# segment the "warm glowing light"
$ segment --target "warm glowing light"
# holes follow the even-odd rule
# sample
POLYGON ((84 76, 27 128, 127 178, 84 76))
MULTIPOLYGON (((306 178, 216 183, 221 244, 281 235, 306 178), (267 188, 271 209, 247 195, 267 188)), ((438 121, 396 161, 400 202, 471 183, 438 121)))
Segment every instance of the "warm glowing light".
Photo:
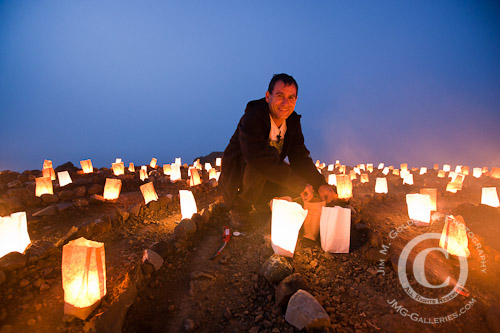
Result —
POLYGON ((341 199, 348 199, 352 197, 352 182, 349 175, 338 175, 336 176, 337 184, 337 188, 338 198, 341 199))
POLYGON ((170 179, 172 182, 175 181, 179 180, 181 179, 181 175, 180 164, 173 163, 175 164, 171 164, 171 168, 170 179))
POLYGON ((437 211, 437 189, 433 188, 424 188, 420 189, 420 194, 425 194, 430 196, 431 204, 431 211, 437 211))
POLYGON ((329 164, 327 168, 327 171, 331 171, 330 172, 334 170, 334 165, 333 164, 329 164))
POLYGON ((92 173, 93 171, 92 163, 90 159, 86 159, 88 160, 84 160, 80 161, 81 166, 83 171, 83 173, 87 174, 88 173, 92 173))
POLYGON ((375 193, 388 193, 388 189, 387 180, 386 178, 376 178, 375 191, 375 193))
POLYGON ((421 167, 420 169, 420 173, 418 174, 423 175, 427 173, 427 168, 425 167, 421 167))
POLYGON ((210 169, 209 174, 209 180, 213 179, 217 180, 217 172, 215 168, 211 168, 213 169, 210 169))
POLYGON ((119 175, 123 175, 125 173, 124 168, 124 164, 123 162, 119 162, 117 163, 112 163, 112 168, 114 175, 119 176, 119 175))
POLYGON ((360 168, 358 167, 354 167, 353 169, 355 173, 356 174, 360 175, 361 173, 360 168))
POLYGON ((335 187, 337 183, 336 182, 336 175, 334 174, 330 174, 328 178, 328 184, 331 185, 335 185, 335 187))
POLYGON ((476 178, 480 178, 482 175, 482 168, 476 168, 478 167, 474 168, 473 169, 473 176, 476 178))
POLYGON ((52 161, 50 160, 44 160, 43 167, 43 169, 50 168, 52 168, 52 161))
POLYGON ((431 200, 430 195, 424 194, 407 194, 406 199, 408 211, 409 218, 416 221, 423 222, 428 224, 430 222, 431 210, 431 200))
POLYGON ((359 166, 360 170, 366 171, 366 165, 364 164, 360 164, 359 166))
POLYGON ((443 170, 445 172, 450 172, 451 170, 451 166, 447 164, 444 164, 443 167, 442 171, 443 170))
POLYGON ((180 167, 182 165, 181 158, 182 157, 179 157, 175 158, 175 164, 179 165, 180 167))
POLYGON ((317 160, 315 164, 315 165, 317 169, 320 165, 320 160, 317 160))
POLYGON ((346 166, 344 165, 340 165, 339 168, 339 172, 343 174, 344 174, 346 170, 346 166))
POLYGON ((434 170, 438 170, 439 168, 439 164, 434 164, 433 168, 434 170))
POLYGON ((188 190, 179 190, 180 199, 181 211, 182 219, 188 218, 188 219, 192 218, 193 214, 197 213, 197 207, 196 202, 194 196, 192 192, 188 190))
POLYGON ((156 168, 157 164, 157 160, 156 158, 152 158, 150 164, 151 168, 154 168, 152 169, 156 168))
POLYGON ((155 201, 158 200, 158 197, 155 190, 152 182, 150 182, 140 186, 140 189, 143 195, 145 202, 145 204, 147 204, 151 201, 155 201))
POLYGON ((368 163, 366 166, 367 171, 371 173, 372 171, 373 173, 373 165, 372 163, 368 163))
POLYGON ((462 170, 461 170, 463 175, 469 175, 469 167, 467 166, 462 166, 462 170))
POLYGON ((487 173, 488 171, 488 167, 483 167, 482 169, 482 173, 487 173))
POLYGON ((217 158, 216 159, 216 165, 217 167, 221 167, 221 163, 222 159, 219 157, 217 158))
POLYGON ((38 177, 40 178, 35 178, 36 186, 35 194, 38 198, 44 194, 53 194, 53 190, 52 181, 49 177, 38 177))
POLYGON ((457 191, 462 189, 463 179, 464 181, 465 176, 461 174, 454 174, 451 181, 447 184, 446 191, 453 193, 456 193, 457 191))
POLYGON ((5 217, 0 217, 0 258, 11 252, 16 252, 23 253, 30 243, 31 243, 27 227, 27 223, 26 212, 17 212, 5 217))
POLYGON ((403 184, 413 185, 414 183, 413 178, 413 174, 409 173, 408 174, 407 173, 403 179, 403 184))
POLYGON ((133 163, 129 163, 129 169, 128 167, 129 172, 135 172, 135 167, 133 163))
POLYGON ((122 161, 122 159, 120 158, 116 158, 115 161, 115 163, 121 163, 122 161))
POLYGON ((487 205, 493 207, 498 207, 500 206, 499 199, 496 187, 483 187, 482 190, 481 200, 481 204, 487 205))
POLYGON ((272 199, 271 235, 272 247, 276 254, 289 257, 293 257, 299 231, 307 215, 308 211, 303 209, 302 206, 297 203, 279 199, 272 199))
POLYGON ((369 181, 369 175, 365 173, 366 174, 362 174, 360 177, 360 182, 363 183, 368 183, 369 181))
POLYGON ((356 180, 357 178, 356 173, 353 169, 351 170, 350 171, 350 179, 352 180, 356 180))
POLYGON ((211 163, 206 162, 204 166, 205 170, 209 172, 212 168, 212 167, 211 163))
POLYGON ((122 184, 121 180, 119 179, 115 179, 107 178, 105 184, 103 195, 104 199, 109 200, 113 200, 118 199, 121 190, 122 184))
POLYGON ((378 170, 380 170, 384 169, 384 163, 379 163, 378 168, 378 170))
POLYGON ((388 175, 390 171, 389 167, 384 167, 383 171, 381 172, 385 175, 388 175))
POLYGON ((58 172, 58 176, 59 186, 62 187, 63 187, 73 182, 68 171, 61 171, 63 172, 58 172))
POLYGON ((462 173, 462 167, 461 165, 457 165, 455 169, 455 173, 462 173))
POLYGON ((439 246, 445 250, 450 254, 463 257, 467 257, 471 254, 468 248, 468 241, 466 232, 466 228, 464 220, 461 216, 457 216, 447 215, 439 243, 439 246))
POLYGON ((62 280, 64 292, 64 313, 85 320, 92 311, 98 306, 99 302, 106 294, 106 279, 105 256, 104 243, 92 241, 82 237, 71 241, 64 245, 62 253, 62 280))
POLYGON ((348 208, 344 208, 337 206, 333 207, 323 207, 322 210, 320 222, 320 229, 321 247, 325 252, 334 253, 349 253, 351 221, 351 210, 348 208))
POLYGON ((47 177, 51 179, 52 180, 56 180, 56 177, 55 172, 53 168, 44 168, 42 171, 42 173, 43 177, 47 177))
POLYGON ((170 175, 171 173, 171 165, 169 164, 164 164, 163 167, 163 171, 164 175, 170 175))
POLYGON ((195 186, 201 184, 201 182, 199 174, 197 169, 195 168, 190 168, 189 170, 191 171, 190 180, 190 186, 195 186))
POLYGON ((445 178, 445 173, 447 173, 443 170, 438 170, 438 172, 437 177, 440 178, 445 178))
POLYGON ((400 170, 398 169, 394 169, 393 171, 393 175, 400 176, 400 170))
POLYGON ((496 167, 493 167, 490 173, 490 176, 491 178, 500 179, 500 168, 496 167))
POLYGON ((302 228, 303 232, 302 236, 311 240, 316 241, 319 235, 320 221, 322 207, 325 207, 326 203, 325 201, 312 201, 312 200, 304 203, 304 209, 306 209, 308 213, 303 223, 303 227, 302 228))
POLYGON ((408 171, 408 164, 406 163, 402 163, 401 165, 400 163, 400 168, 401 172, 406 171, 408 171))
POLYGON ((140 170, 139 176, 140 174, 140 179, 143 181, 148 178, 147 170, 142 168, 140 170))

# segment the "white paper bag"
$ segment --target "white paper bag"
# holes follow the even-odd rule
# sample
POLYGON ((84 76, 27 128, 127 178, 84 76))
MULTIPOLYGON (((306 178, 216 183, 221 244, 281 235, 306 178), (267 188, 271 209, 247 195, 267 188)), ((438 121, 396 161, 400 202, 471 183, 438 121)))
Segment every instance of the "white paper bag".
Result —
POLYGON ((272 204, 271 238, 272 242, 272 248, 276 254, 289 257, 293 257, 299 231, 307 215, 308 211, 303 209, 302 206, 297 203, 278 199, 273 199, 272 204))
POLYGON ((351 220, 351 210, 348 208, 344 208, 337 206, 333 207, 323 207, 320 222, 320 235, 322 248, 325 252, 336 253, 349 253, 351 220))

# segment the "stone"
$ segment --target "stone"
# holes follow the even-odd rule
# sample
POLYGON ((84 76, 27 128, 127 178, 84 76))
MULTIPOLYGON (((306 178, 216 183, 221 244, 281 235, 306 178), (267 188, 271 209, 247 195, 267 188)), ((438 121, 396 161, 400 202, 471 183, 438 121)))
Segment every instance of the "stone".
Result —
POLYGON ((14 180, 10 182, 7 185, 8 188, 10 189, 21 188, 22 186, 22 182, 19 180, 14 180))
POLYGON ((92 194, 89 199, 90 201, 90 203, 102 203, 106 202, 106 201, 102 195, 94 194, 92 194))
POLYGON ((67 201, 71 200, 75 198, 75 194, 74 191, 70 190, 62 190, 59 194, 60 199, 63 200, 67 201))
POLYGON ((381 251, 377 248, 370 248, 364 254, 366 259, 370 262, 377 263, 382 259, 382 260, 386 260, 388 258, 382 253, 379 252, 381 251))
POLYGON ((73 203, 60 203, 56 205, 56 207, 58 211, 59 212, 63 211, 69 208, 74 206, 73 203))
POLYGON ((306 291, 302 290, 298 290, 290 299, 287 308, 285 316, 285 320, 299 330, 306 328, 307 330, 324 329, 331 327, 330 317, 324 309, 314 297, 306 291))
POLYGON ((108 219, 103 220, 101 219, 97 219, 94 223, 93 234, 96 235, 104 233, 110 231, 112 228, 112 224, 110 220, 108 219))
POLYGON ((75 167, 72 162, 67 162, 63 164, 58 166, 55 168, 55 172, 67 171, 70 172, 76 172, 80 169, 76 167, 75 167))
POLYGON ((76 238, 76 233, 78 232, 78 228, 76 226, 72 226, 70 230, 60 239, 56 242, 55 247, 59 248, 71 240, 76 238))
POLYGON ((86 238, 87 239, 91 239, 94 234, 94 228, 96 224, 97 223, 91 222, 93 223, 88 223, 84 225, 79 227, 75 237, 74 238, 76 239, 82 237, 86 238))
POLYGON ((259 274, 265 278, 268 281, 272 283, 278 283, 288 276, 293 273, 293 267, 290 263, 285 257, 275 254, 274 254, 266 260, 262 265, 260 269, 259 274))
POLYGON ((124 222, 129 218, 130 214, 129 212, 122 208, 118 207, 116 211, 118 213, 116 213, 120 220, 124 222))
POLYGON ((166 208, 171 201, 172 203, 172 199, 170 197, 166 196, 163 196, 159 198, 159 202, 162 208, 166 208))
POLYGON ((53 204, 59 202, 59 196, 55 194, 50 194, 46 193, 46 194, 41 195, 42 202, 46 204, 53 204))
POLYGON ((42 291, 48 290, 50 287, 47 283, 43 283, 40 287, 39 290, 42 291))
POLYGON ((100 194, 102 195, 103 194, 104 186, 99 184, 92 184, 87 191, 88 196, 89 195, 100 194))
POLYGON ((133 216, 137 216, 139 214, 142 204, 143 203, 136 203, 129 208, 128 212, 133 216))
POLYGON ((25 251, 26 256, 31 257, 36 257, 43 258, 47 255, 47 251, 55 247, 53 243, 49 241, 37 240, 39 241, 32 241, 32 243, 30 247, 25 251))
POLYGON ((161 206, 159 201, 155 200, 156 201, 152 201, 148 204, 148 208, 152 211, 156 211, 160 210, 161 206))
POLYGON ((0 258, 0 270, 9 272, 17 269, 25 267, 27 260, 27 256, 24 255, 18 252, 11 252, 0 258))
POLYGON ((164 240, 160 240, 152 245, 151 248, 153 251, 157 253, 164 259, 170 254, 173 253, 174 247, 172 243, 164 240))
POLYGON ((26 188, 21 188, 23 187, 19 188, 10 189, 7 191, 7 195, 11 197, 15 197, 22 200, 27 200, 30 194, 28 189, 26 188))
POLYGON ((292 295, 296 293, 300 289, 308 291, 309 289, 306 281, 303 276, 298 273, 293 273, 282 280, 275 290, 275 303, 277 307, 282 307, 286 305, 290 299, 292 295))
POLYGON ((206 222, 204 218, 200 214, 196 213, 191 217, 191 220, 195 223, 196 229, 201 229, 206 222))
POLYGON ((185 228, 187 236, 188 235, 192 235, 196 233, 197 227, 195 222, 191 219, 184 219, 180 221, 179 226, 181 226, 181 225, 185 228))
POLYGON ((187 239, 187 234, 185 226, 181 224, 179 224, 175 227, 173 235, 174 240, 182 240, 186 241, 187 239))
POLYGON ((74 196, 77 197, 81 197, 85 196, 87 191, 86 190, 85 186, 79 186, 73 190, 74 196))
POLYGON ((5 282, 7 278, 5 272, 4 274, 3 270, 0 270, 0 286, 5 282))
POLYGON ((46 216, 51 216, 56 215, 58 211, 56 206, 55 205, 51 205, 41 210, 36 212, 32 215, 33 217, 46 216))
POLYGON ((150 249, 145 249, 143 252, 142 262, 144 263, 148 263, 152 264, 156 272, 160 269, 163 264, 164 260, 163 259, 159 254, 154 251, 150 249))
POLYGON ((488 309, 486 317, 488 325, 492 332, 499 333, 500 333, 500 307, 497 303, 488 309))
POLYGON ((121 332, 125 318, 128 308, 132 305, 137 295, 137 287, 133 282, 119 297, 117 302, 115 302, 103 313, 97 317, 96 324, 95 326, 98 332, 121 332))

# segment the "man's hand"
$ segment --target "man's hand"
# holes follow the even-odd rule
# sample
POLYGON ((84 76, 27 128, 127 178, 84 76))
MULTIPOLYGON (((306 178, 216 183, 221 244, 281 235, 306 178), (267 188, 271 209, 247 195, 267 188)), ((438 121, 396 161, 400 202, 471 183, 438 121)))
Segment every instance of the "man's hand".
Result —
POLYGON ((318 194, 319 194, 321 200, 326 201, 326 203, 329 203, 337 197, 338 197, 332 187, 328 185, 321 185, 318 190, 318 194))
POLYGON ((301 194, 300 195, 302 198, 304 202, 306 202, 310 201, 313 197, 313 189, 312 185, 308 184, 307 184, 305 188, 301 194))

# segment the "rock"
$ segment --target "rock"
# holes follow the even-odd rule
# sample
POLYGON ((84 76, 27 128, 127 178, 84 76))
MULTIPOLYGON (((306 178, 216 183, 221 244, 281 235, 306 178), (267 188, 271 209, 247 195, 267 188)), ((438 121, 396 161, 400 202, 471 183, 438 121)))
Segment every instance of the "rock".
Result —
POLYGON ((300 289, 308 291, 309 289, 306 281, 300 273, 295 273, 290 275, 283 279, 277 287, 275 291, 275 303, 277 307, 282 307, 288 304, 290 297, 294 294, 300 289))
POLYGON ((139 214, 142 204, 143 203, 138 203, 131 206, 128 211, 132 216, 137 216, 139 214))
POLYGON ((195 223, 196 229, 201 229, 206 222, 207 222, 203 216, 197 213, 195 213, 191 218, 191 220, 195 223))
POLYGON ((191 319, 185 319, 182 324, 183 328, 185 332, 194 332, 196 327, 196 326, 193 320, 191 319))
POLYGON ((186 232, 187 235, 191 235, 196 233, 197 227, 195 222, 191 219, 184 219, 180 221, 179 226, 181 226, 181 225, 185 228, 186 232))
POLYGON ((90 201, 90 203, 102 203, 106 202, 106 201, 102 195, 94 194, 92 194, 89 199, 90 201))
POLYGON ((58 211, 56 206, 55 205, 51 205, 39 211, 38 211, 32 215, 33 217, 44 216, 51 216, 56 215, 58 211))
POLYGON ((94 223, 94 225, 93 234, 96 235, 104 233, 110 231, 112 228, 112 224, 110 220, 108 219, 103 220, 101 219, 97 219, 94 223))
POLYGON ((163 259, 159 254, 154 251, 150 249, 145 249, 143 253, 142 262, 144 263, 148 263, 152 264, 156 272, 160 269, 163 264, 164 260, 163 259))
POLYGON ((93 221, 92 223, 88 223, 78 228, 78 231, 74 237, 75 239, 78 238, 83 237, 87 239, 91 239, 94 234, 94 228, 96 224, 93 221))
POLYGON ((371 247, 378 249, 381 248, 382 244, 382 240, 381 237, 374 233, 370 233, 370 237, 369 242, 371 247))
POLYGON ((151 211, 156 211, 160 210, 161 206, 160 202, 158 200, 154 200, 154 201, 149 202, 148 207, 151 211))
POLYGON ((487 312, 486 316, 488 325, 491 330, 496 333, 500 333, 500 307, 498 304, 494 304, 496 305, 491 306, 487 312))
POLYGON ((77 172, 79 169, 76 167, 70 162, 67 162, 55 168, 55 172, 67 171, 70 172, 77 172))
POLYGON ((133 303, 137 295, 137 288, 134 282, 119 296, 117 303, 116 301, 103 313, 97 317, 96 324, 96 328, 98 332, 121 332, 126 313, 128 309, 133 303))
POLYGON ((293 267, 286 258, 276 254, 274 254, 264 262, 260 269, 259 274, 264 277, 268 281, 273 283, 282 281, 285 278, 293 273, 293 267))
POLYGON ((159 198, 159 202, 161 207, 164 208, 166 208, 171 201, 172 203, 172 199, 170 197, 166 196, 163 196, 159 198))
POLYGON ((187 234, 185 226, 181 224, 179 224, 175 227, 173 235, 174 240, 182 240, 186 241, 187 239, 187 234))
POLYGON ((99 184, 92 184, 87 191, 88 196, 89 195, 100 194, 102 195, 103 194, 104 186, 99 184))
POLYGON ((73 191, 75 197, 81 197, 85 196, 87 191, 86 190, 85 186, 80 186, 76 188, 73 191))
POLYGON ((19 180, 14 180, 10 182, 7 185, 8 188, 10 189, 21 188, 22 186, 22 182, 19 180))
POLYGON ((18 252, 11 252, 0 258, 0 270, 9 272, 17 269, 25 267, 27 260, 27 256, 24 255, 18 252))
POLYGON ((311 294, 303 290, 298 290, 290 299, 285 316, 285 320, 296 328, 300 330, 307 328, 307 330, 320 329, 324 329, 331 327, 330 318, 324 309, 311 294))
POLYGON ((81 198, 77 198, 79 199, 74 200, 74 205, 78 207, 84 207, 89 205, 89 204, 88 200, 81 198))
POLYGON ((26 188, 21 188, 23 187, 19 188, 10 189, 7 191, 7 195, 11 197, 15 197, 24 201, 25 200, 30 196, 29 190, 26 188))
POLYGON ((42 291, 48 290, 50 287, 48 284, 44 283, 40 286, 39 290, 42 291))
POLYGON ((29 285, 30 285, 30 281, 26 279, 22 279, 19 283, 20 287, 25 287, 29 285))
POLYGON ((387 256, 382 253, 379 252, 381 251, 377 248, 371 248, 364 253, 365 257, 369 262, 378 263, 379 263, 380 259, 385 260, 387 259, 387 256))
POLYGON ((368 231, 369 229, 367 225, 363 223, 359 222, 360 223, 352 222, 357 224, 354 225, 357 231, 364 232, 368 231))
POLYGON ((153 244, 151 247, 152 250, 157 253, 164 259, 170 254, 173 253, 174 248, 172 243, 164 240, 162 240, 153 244))
POLYGON ((56 205, 56 207, 58 211, 59 212, 63 211, 71 207, 73 207, 73 203, 60 203, 56 205))
POLYGON ((33 241, 30 247, 26 250, 25 254, 30 258, 31 257, 35 257, 44 258, 49 250, 55 248, 54 244, 52 242, 48 241, 33 241))
POLYGON ((58 195, 54 194, 46 194, 48 193, 41 195, 42 202, 46 204, 51 204, 59 202, 59 198, 58 195))
POLYGON ((70 190, 64 190, 60 192, 59 191, 59 196, 61 200, 70 200, 74 199, 75 195, 74 191, 70 190))
POLYGON ((121 220, 122 221, 124 222, 129 219, 130 213, 124 209, 120 208, 117 208, 117 214, 121 220))
POLYGON ((76 239, 76 233, 78 232, 78 228, 76 226, 72 226, 70 230, 60 239, 56 242, 55 247, 59 248, 65 244, 69 241, 73 239, 76 239))
POLYGON ((3 270, 0 270, 0 286, 5 282, 7 278, 5 272, 4 274, 3 270))

